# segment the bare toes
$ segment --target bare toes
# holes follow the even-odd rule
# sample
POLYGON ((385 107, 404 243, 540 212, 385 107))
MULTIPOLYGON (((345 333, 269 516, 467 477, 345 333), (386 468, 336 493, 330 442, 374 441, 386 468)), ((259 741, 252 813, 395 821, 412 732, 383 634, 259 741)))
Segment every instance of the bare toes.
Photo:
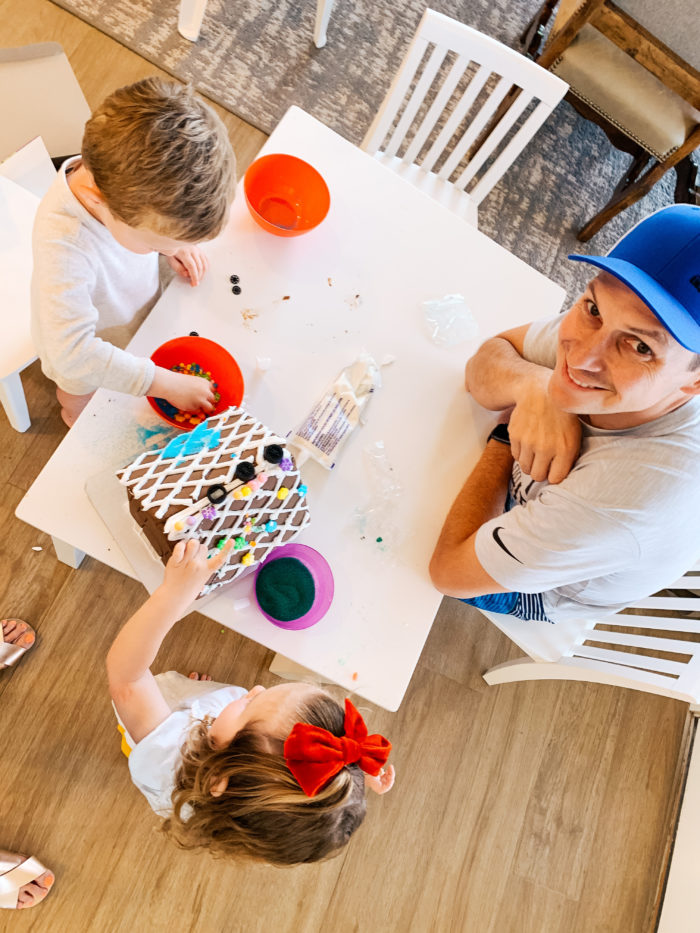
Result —
POLYGON ((23 621, 11 619, 4 619, 2 623, 3 639, 6 643, 13 644, 23 647, 30 647, 34 642, 35 636, 29 625, 23 621))
POLYGON ((55 880, 53 873, 50 871, 46 871, 32 882, 21 887, 18 893, 18 900, 17 905, 19 909, 27 908, 33 906, 42 900, 48 893, 55 880))

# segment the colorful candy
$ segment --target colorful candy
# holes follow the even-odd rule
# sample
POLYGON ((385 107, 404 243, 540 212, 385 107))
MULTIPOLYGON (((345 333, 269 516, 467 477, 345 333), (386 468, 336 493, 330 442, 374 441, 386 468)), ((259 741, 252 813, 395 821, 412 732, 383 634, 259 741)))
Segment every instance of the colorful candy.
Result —
POLYGON ((253 555, 249 552, 242 556, 241 560, 241 564, 247 566, 251 565, 254 561, 253 555))
POLYGON ((280 500, 284 500, 288 495, 289 491, 286 487, 282 487, 278 490, 277 494, 277 498, 280 500))
MULTIPOLYGON (((180 424, 189 423, 196 426, 203 422, 209 416, 203 411, 191 412, 181 411, 166 400, 162 399, 155 399, 162 412, 180 424)), ((221 396, 218 391, 218 384, 213 378, 210 371, 204 371, 200 364, 193 363, 178 363, 170 367, 171 371, 201 377, 210 381, 214 390, 214 399, 217 404, 220 400, 221 396)))

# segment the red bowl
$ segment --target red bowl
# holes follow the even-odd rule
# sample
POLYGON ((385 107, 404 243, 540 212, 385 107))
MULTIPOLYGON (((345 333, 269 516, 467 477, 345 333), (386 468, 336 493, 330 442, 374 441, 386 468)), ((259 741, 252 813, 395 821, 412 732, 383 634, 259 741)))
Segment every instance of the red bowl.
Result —
POLYGON ((309 231, 321 223, 327 214, 330 206, 330 194, 324 179, 310 164, 294 156, 286 154, 271 154, 259 158, 250 165, 244 176, 244 191, 247 204, 253 217, 262 228, 276 235, 286 237, 297 236, 309 231))
MULTIPOLYGON (((217 414, 231 406, 239 406, 244 396, 244 383, 241 371, 235 359, 224 347, 209 339, 197 336, 186 336, 172 339, 163 344, 154 351, 151 358, 156 365, 169 369, 178 364, 197 363, 206 371, 211 373, 212 379, 216 383, 220 398, 214 410, 209 415, 217 414)), ((169 424, 185 430, 191 430, 195 425, 177 421, 161 408, 154 397, 148 396, 148 401, 156 413, 169 424)))

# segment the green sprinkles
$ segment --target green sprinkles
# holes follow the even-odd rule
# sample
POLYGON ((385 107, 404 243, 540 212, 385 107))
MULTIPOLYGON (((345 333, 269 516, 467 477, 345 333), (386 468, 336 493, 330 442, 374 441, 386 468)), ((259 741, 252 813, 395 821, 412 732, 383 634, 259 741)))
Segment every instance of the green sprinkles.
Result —
POLYGON ((255 586, 257 599, 261 609, 268 615, 280 621, 291 621, 301 618, 311 609, 315 598, 315 584, 311 573, 302 562, 295 558, 277 558, 262 566, 257 576, 255 586))

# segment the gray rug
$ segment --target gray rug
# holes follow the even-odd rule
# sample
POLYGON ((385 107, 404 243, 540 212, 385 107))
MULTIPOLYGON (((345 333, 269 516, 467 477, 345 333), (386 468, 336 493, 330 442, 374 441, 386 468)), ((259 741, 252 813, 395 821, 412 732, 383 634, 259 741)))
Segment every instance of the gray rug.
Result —
MULTIPOLYGON (((336 0, 325 49, 316 49, 312 40, 316 0, 209 0, 199 42, 192 44, 177 33, 178 0, 53 0, 60 5, 181 80, 191 80, 202 93, 268 134, 291 104, 298 105, 354 143, 360 143, 386 91, 425 8, 427 0, 336 0)), ((563 285, 572 299, 588 277, 585 266, 565 260, 569 252, 603 253, 644 214, 673 201, 674 173, 668 174, 647 197, 608 224, 588 245, 578 244, 574 232, 605 203, 630 158, 614 149, 600 129, 579 117, 568 104, 562 103, 478 211, 481 230, 536 268, 563 285)), ((431 0, 432 7, 476 28, 517 49, 520 32, 541 3, 536 0, 431 0)))

